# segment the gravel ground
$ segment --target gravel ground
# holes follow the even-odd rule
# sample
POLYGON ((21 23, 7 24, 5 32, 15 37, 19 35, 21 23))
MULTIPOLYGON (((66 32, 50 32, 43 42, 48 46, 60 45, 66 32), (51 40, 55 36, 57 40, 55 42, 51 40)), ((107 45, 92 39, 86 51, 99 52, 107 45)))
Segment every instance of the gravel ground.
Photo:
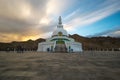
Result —
POLYGON ((20 53, 10 52, 8 53, 4 52, 0 52, 0 80, 120 80, 120 52, 110 52, 90 51, 86 51, 82 53, 47 53, 29 52, 20 53))

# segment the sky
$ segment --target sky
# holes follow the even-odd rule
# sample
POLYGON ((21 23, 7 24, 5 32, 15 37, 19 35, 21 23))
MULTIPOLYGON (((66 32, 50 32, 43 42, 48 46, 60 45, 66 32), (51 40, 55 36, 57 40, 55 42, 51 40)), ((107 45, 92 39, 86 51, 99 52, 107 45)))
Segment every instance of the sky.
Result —
POLYGON ((78 34, 82 36, 88 37, 99 36, 103 36, 120 37, 120 0, 0 0, 0 42, 22 41, 23 41, 31 39, 34 40, 40 38, 47 38, 51 37, 52 33, 55 29, 57 25, 59 16, 62 16, 62 19, 64 27, 67 30, 68 34, 78 34))

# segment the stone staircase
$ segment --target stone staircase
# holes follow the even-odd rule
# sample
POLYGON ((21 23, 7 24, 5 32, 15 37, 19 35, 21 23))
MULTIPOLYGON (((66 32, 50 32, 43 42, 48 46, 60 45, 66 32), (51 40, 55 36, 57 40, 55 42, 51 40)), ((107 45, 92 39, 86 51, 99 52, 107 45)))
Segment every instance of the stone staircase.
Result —
POLYGON ((56 44, 55 51, 56 52, 60 52, 64 53, 67 52, 67 49, 65 44, 56 44))

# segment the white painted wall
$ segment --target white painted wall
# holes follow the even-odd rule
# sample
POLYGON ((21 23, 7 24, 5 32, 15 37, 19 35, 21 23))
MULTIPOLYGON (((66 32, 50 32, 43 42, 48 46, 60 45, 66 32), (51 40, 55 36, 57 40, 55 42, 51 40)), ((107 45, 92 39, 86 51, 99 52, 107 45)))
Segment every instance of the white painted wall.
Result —
POLYGON ((38 50, 36 51, 41 52, 47 52, 48 47, 50 51, 51 50, 51 46, 55 47, 54 46, 54 42, 41 42, 43 43, 39 43, 38 46, 38 50))

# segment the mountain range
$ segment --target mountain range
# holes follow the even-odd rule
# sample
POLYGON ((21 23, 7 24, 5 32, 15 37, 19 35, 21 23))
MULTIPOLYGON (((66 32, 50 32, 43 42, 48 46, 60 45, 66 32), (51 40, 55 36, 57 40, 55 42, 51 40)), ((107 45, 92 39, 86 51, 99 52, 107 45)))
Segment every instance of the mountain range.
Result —
MULTIPOLYGON (((108 37, 110 36, 106 37, 92 37, 90 38, 81 36, 77 34, 72 34, 74 35, 69 35, 69 37, 75 39, 76 42, 78 42, 82 43, 83 49, 84 50, 109 50, 109 51, 113 50, 117 51, 120 50, 120 38, 108 37)), ((0 51, 5 51, 8 47, 10 50, 14 50, 17 46, 22 46, 27 52, 27 50, 31 50, 36 51, 38 46, 38 43, 43 42, 46 40, 42 38, 40 38, 36 40, 31 40, 31 39, 27 41, 23 41, 19 42, 15 41, 8 43, 6 43, 0 42, 0 51)))

